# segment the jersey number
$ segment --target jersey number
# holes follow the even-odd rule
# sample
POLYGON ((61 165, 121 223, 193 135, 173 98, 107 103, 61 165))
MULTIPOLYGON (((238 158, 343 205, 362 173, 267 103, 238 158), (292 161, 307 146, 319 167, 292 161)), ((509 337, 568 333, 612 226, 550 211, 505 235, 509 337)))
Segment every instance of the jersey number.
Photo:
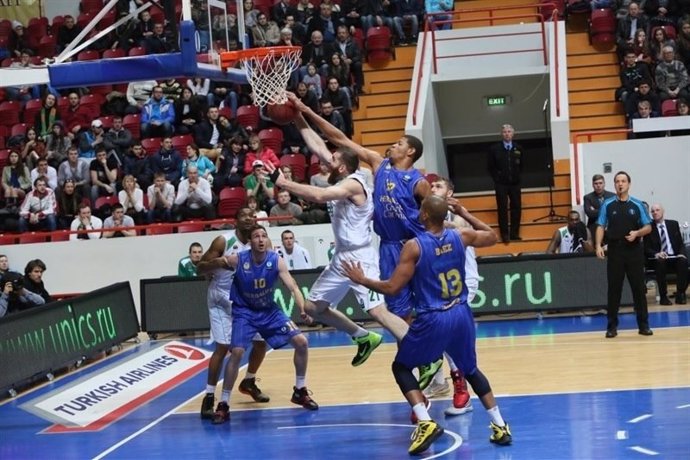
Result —
POLYGON ((442 298, 446 299, 458 296, 461 292, 463 284, 462 279, 460 272, 456 269, 452 269, 445 273, 440 273, 438 276, 441 284, 442 298))
POLYGON ((263 278, 259 278, 254 280, 254 288, 257 289, 262 289, 266 287, 266 280, 263 278))

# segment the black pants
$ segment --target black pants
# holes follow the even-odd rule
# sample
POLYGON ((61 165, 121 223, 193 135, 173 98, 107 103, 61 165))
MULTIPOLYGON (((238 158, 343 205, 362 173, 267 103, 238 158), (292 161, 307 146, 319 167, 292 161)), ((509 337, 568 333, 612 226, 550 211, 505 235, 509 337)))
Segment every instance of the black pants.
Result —
POLYGON ((631 288, 639 331, 649 328, 644 276, 645 266, 644 250, 640 243, 631 244, 624 240, 609 241, 608 246, 607 272, 608 286, 608 298, 607 313, 608 321, 607 330, 615 330, 618 326, 618 315, 623 287, 623 283, 626 275, 631 288))
POLYGON ((667 280, 666 280, 669 270, 676 273, 676 289, 678 293, 684 293, 688 285, 688 262, 686 258, 680 257, 672 257, 667 259, 656 259, 652 260, 650 266, 655 270, 656 280, 661 298, 662 297, 667 296, 667 280))
POLYGON ((499 225, 501 237, 505 240, 507 237, 514 238, 519 236, 520 223, 521 217, 521 188, 519 184, 513 185, 495 183, 495 192, 499 225), (510 227, 508 219, 508 200, 510 200, 510 227))

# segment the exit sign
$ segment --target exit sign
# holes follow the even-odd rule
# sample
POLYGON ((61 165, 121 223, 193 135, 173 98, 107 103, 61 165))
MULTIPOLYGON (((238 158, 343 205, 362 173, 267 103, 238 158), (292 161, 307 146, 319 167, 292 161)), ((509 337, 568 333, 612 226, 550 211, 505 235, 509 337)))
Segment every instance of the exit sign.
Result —
POLYGON ((487 97, 487 105, 490 106, 502 106, 508 104, 508 100, 509 100, 508 96, 493 96, 491 97, 487 97))

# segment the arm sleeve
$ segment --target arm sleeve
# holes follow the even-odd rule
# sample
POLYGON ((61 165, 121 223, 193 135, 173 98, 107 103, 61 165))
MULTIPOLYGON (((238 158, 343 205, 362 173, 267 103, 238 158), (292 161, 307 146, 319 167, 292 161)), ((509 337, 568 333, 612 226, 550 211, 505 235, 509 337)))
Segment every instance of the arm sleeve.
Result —
POLYGON ((45 304, 45 299, 41 296, 40 295, 28 290, 29 289, 24 289, 24 294, 18 298, 34 305, 41 305, 45 304))
POLYGON ((607 225, 607 209, 609 202, 605 201, 600 208, 596 223, 600 226, 605 228, 607 225))

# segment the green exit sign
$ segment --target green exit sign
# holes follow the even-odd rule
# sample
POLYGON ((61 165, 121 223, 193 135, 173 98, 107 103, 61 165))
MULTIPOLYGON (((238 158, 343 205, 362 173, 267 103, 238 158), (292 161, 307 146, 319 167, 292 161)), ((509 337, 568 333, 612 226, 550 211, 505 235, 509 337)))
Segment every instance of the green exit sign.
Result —
POLYGON ((493 96, 491 97, 487 97, 487 105, 490 106, 502 106, 508 104, 508 96, 493 96))

